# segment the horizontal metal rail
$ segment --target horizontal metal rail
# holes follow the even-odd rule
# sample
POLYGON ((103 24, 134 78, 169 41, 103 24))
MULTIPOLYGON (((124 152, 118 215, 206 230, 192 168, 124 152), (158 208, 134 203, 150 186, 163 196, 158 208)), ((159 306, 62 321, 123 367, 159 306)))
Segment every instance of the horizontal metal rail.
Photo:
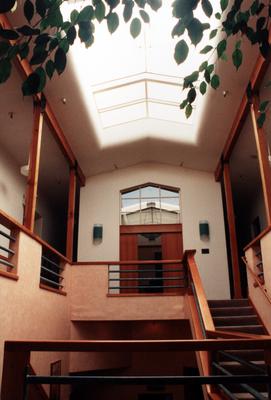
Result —
POLYGON ((184 269, 170 269, 166 268, 156 269, 141 269, 125 270, 121 268, 122 269, 118 269, 114 270, 109 269, 109 273, 118 273, 116 272, 123 273, 129 273, 138 272, 142 273, 147 272, 181 272, 185 273, 184 269))
POLYGON ((230 400, 241 400, 233 394, 230 390, 223 385, 222 384, 218 384, 218 386, 222 392, 226 394, 230 400))
POLYGON ((59 265, 48 258, 46 256, 42 255, 42 259, 46 261, 50 264, 55 266, 57 268, 62 270, 65 268, 63 268, 59 265))
POLYGON ((63 288, 63 284, 62 286, 61 284, 47 278, 45 278, 42 276, 40 276, 40 280, 42 280, 46 282, 49 282, 51 284, 55 285, 55 286, 63 288))
POLYGON ((64 279, 62 278, 64 277, 59 274, 47 268, 42 265, 41 264, 41 269, 48 272, 49 273, 53 275, 58 277, 60 279, 64 279))
POLYGON ((0 259, 0 264, 2 264, 11 268, 15 268, 15 266, 11 263, 1 258, 0 259))
POLYGON ((12 249, 8 248, 5 247, 0 245, 0 250, 2 250, 9 253, 10 254, 14 255, 15 253, 12 249))
POLYGON ((219 351, 218 354, 224 355, 223 356, 228 358, 241 364, 255 370, 256 371, 263 373, 265 373, 265 369, 262 368, 255 364, 251 362, 240 358, 229 353, 223 351, 219 351))
POLYGON ((132 278, 109 278, 109 281, 144 281, 142 280, 151 281, 161 281, 178 280, 184 280, 187 278, 183 277, 149 277, 144 278, 140 277, 136 277, 132 278))
POLYGON ((15 237, 12 236, 1 230, 0 231, 0 235, 4 236, 5 237, 10 240, 15 242, 16 238, 15 240, 15 237))
POLYGON ((166 285, 156 286, 158 285, 152 286, 142 286, 137 285, 133 286, 110 286, 109 288, 110 290, 115 289, 124 289, 122 290, 131 289, 161 289, 178 288, 186 288, 186 286, 178 285, 166 285))
POLYGON ((121 384, 128 385, 126 384, 139 385, 164 384, 170 385, 195 384, 205 385, 206 384, 219 384, 223 383, 228 384, 246 383, 252 381, 256 383, 268 383, 270 379, 268 375, 239 375, 229 376, 221 375, 199 376, 48 376, 26 375, 26 384, 60 384, 83 383, 100 383, 121 384))

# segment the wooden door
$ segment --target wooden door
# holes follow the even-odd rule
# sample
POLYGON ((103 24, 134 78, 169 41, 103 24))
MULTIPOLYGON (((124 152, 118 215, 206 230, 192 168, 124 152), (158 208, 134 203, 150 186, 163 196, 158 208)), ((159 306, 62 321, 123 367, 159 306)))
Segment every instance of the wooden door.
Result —
MULTIPOLYGON (((161 237, 162 245, 162 256, 163 260, 178 260, 182 259, 183 255, 183 248, 182 237, 181 232, 164 232, 161 237)), ((170 269, 175 270, 179 270, 182 266, 178 263, 174 264, 164 264, 163 273, 163 278, 167 278, 164 281, 164 292, 167 293, 171 292, 171 293, 180 291, 179 289, 174 287, 167 287, 170 286, 179 286, 183 284, 183 281, 179 279, 181 278, 183 273, 176 271, 171 272, 170 269), (178 279, 173 279, 177 277, 178 279)))
MULTIPOLYGON (((135 265, 123 264, 125 265, 120 265, 120 293, 137 293, 138 291, 136 288, 138 285, 138 272, 124 272, 130 270, 137 270, 139 266, 135 265), (127 289, 124 287, 135 287, 134 289, 127 289), (132 279, 134 280, 127 280, 132 279)), ((138 259, 137 235, 138 234, 124 234, 120 236, 120 261, 134 261, 138 259)))

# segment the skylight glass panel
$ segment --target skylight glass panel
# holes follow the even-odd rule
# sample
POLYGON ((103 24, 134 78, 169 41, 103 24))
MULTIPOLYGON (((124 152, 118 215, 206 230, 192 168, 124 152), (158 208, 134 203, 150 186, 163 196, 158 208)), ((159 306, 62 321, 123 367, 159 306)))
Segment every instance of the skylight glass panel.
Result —
POLYGON ((186 119, 184 113, 180 112, 180 110, 179 105, 169 105, 161 103, 156 103, 149 101, 148 103, 148 107, 149 115, 151 118, 160 119, 171 121, 178 123, 192 124, 194 119, 195 113, 195 111, 189 119, 186 119))
POLYGON ((109 88, 106 90, 99 91, 95 93, 95 98, 96 104, 99 110, 106 108, 120 105, 124 105, 128 103, 140 100, 145 100, 145 82, 136 82, 130 84, 119 87, 109 88))
POLYGON ((130 121, 135 121, 146 117, 146 107, 145 102, 137 104, 136 104, 124 107, 120 109, 116 112, 116 110, 108 111, 100 113, 101 122, 103 127, 106 128, 111 126, 118 125, 126 123, 130 121))
POLYGON ((150 99, 155 99, 160 100, 166 102, 176 102, 179 106, 180 99, 180 95, 181 91, 180 88, 180 84, 177 85, 169 83, 163 82, 151 82, 151 81, 147 83, 148 97, 150 99))

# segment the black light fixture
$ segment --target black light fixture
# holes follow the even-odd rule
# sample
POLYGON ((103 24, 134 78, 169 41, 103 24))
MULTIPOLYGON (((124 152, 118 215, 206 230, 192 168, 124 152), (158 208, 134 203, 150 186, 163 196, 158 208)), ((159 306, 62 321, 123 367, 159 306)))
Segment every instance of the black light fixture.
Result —
POLYGON ((199 222, 199 231, 200 239, 204 241, 208 241, 210 238, 209 225, 208 221, 204 220, 200 221, 199 222))
POLYGON ((93 241, 97 242, 98 241, 102 241, 103 233, 103 225, 101 224, 94 224, 93 227, 93 241))

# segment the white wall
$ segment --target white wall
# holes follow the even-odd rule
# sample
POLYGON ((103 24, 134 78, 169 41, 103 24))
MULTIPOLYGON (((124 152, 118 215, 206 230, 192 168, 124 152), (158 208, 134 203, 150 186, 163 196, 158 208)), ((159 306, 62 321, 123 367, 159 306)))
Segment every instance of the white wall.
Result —
POLYGON ((26 185, 26 178, 20 174, 20 168, 10 156, 0 147, 0 209, 7 213, 19 222, 22 223, 23 215, 23 199, 25 191, 26 185))
POLYGON ((220 184, 215 181, 212 173, 203 172, 160 164, 146 163, 108 173, 102 174, 88 178, 85 186, 81 190, 79 229, 79 246, 78 261, 119 260, 119 228, 120 190, 148 182, 163 184, 180 188, 181 194, 181 212, 182 216, 184 249, 197 249, 196 257, 204 283, 208 298, 229 298, 229 286, 223 214, 220 184), (199 235, 199 220, 208 220, 210 228, 210 242, 201 242, 199 235), (92 237, 92 231, 94 223, 103 224, 103 241, 99 244, 93 244, 92 237), (210 248, 210 254, 202 255, 201 248, 210 248))

